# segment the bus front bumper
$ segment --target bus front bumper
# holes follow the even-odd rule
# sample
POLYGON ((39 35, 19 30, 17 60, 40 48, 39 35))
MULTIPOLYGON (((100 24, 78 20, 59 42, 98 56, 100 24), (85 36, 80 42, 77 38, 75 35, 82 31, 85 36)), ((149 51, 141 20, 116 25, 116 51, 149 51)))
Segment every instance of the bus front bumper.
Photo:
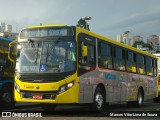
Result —
POLYGON ((14 91, 14 96, 15 96, 14 98, 16 102, 24 102, 39 103, 50 103, 59 104, 74 103, 78 103, 78 96, 77 98, 78 94, 78 86, 76 83, 74 86, 69 89, 66 90, 66 91, 59 93, 59 91, 53 91, 53 93, 45 91, 45 92, 43 91, 42 93, 40 92, 37 93, 32 91, 33 92, 27 91, 27 92, 22 91, 19 93, 15 88, 14 91))

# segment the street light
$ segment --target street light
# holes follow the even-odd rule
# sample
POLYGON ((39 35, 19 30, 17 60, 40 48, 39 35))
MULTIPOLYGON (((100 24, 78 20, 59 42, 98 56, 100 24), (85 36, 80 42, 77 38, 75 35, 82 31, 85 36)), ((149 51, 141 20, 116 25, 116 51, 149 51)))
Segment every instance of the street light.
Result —
POLYGON ((85 29, 90 30, 89 27, 88 22, 87 24, 86 20, 91 20, 91 17, 86 16, 81 18, 80 19, 78 22, 77 26, 85 29))
POLYGON ((91 20, 92 18, 88 16, 84 16, 86 17, 82 17, 81 19, 86 20, 91 20))

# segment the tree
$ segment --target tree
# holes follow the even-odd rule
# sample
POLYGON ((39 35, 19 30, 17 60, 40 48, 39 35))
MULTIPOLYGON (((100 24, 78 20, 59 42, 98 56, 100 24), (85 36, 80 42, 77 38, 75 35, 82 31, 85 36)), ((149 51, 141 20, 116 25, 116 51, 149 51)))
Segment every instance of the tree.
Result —
POLYGON ((135 42, 133 45, 133 47, 137 48, 137 45, 142 45, 142 47, 149 48, 149 50, 153 50, 153 48, 151 44, 145 43, 142 41, 138 42, 135 42))
POLYGON ((141 41, 139 42, 134 42, 134 44, 132 46, 136 48, 137 48, 137 45, 142 45, 143 47, 144 43, 145 42, 141 41))

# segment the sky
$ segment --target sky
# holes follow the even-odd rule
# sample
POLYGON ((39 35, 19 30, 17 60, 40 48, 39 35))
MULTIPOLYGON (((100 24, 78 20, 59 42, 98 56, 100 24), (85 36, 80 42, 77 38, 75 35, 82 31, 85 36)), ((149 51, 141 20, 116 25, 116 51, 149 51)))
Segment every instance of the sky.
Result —
POLYGON ((90 26, 90 30, 97 33, 115 40, 118 34, 122 34, 126 31, 131 31, 131 35, 139 35, 146 39, 150 35, 154 34, 160 36, 160 0, 0 0, 0 22, 4 22, 8 24, 11 24, 13 28, 13 32, 17 32, 23 28, 28 26, 35 25, 39 25, 40 23, 47 24, 58 24, 77 25, 77 21, 82 17, 87 16, 93 17, 91 20, 87 21, 90 26))

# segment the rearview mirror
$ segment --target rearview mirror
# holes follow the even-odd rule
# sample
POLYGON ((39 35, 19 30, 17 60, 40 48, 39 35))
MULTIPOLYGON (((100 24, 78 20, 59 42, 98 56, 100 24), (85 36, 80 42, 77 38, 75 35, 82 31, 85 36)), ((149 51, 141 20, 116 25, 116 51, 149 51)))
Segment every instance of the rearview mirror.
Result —
POLYGON ((8 58, 11 62, 15 62, 16 58, 17 46, 18 41, 17 40, 12 42, 9 44, 9 49, 8 58))

